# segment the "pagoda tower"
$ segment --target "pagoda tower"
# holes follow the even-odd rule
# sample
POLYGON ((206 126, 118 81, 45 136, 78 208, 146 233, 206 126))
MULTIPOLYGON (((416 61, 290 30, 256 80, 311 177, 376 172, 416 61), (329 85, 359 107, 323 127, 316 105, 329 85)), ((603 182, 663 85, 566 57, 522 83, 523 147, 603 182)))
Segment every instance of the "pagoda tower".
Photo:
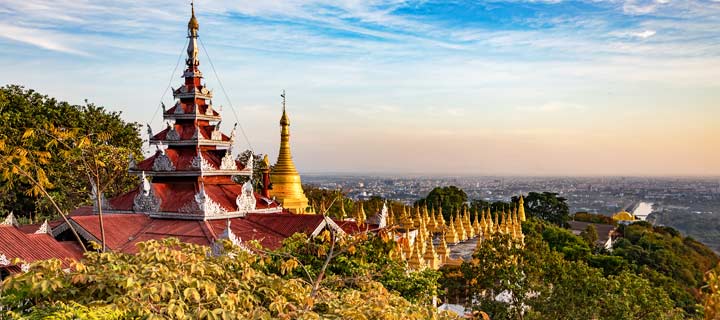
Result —
POLYGON ((222 118, 212 105, 213 92, 202 82, 203 75, 199 68, 198 24, 193 7, 187 30, 188 41, 186 67, 182 75, 185 83, 172 90, 175 104, 167 110, 163 103, 163 116, 167 127, 155 134, 148 123, 149 144, 156 147, 155 154, 137 164, 131 157, 129 172, 140 177, 140 187, 135 190, 107 201, 108 211, 144 213, 154 218, 168 218, 194 220, 226 219, 245 216, 248 212, 280 212, 281 208, 273 201, 255 193, 251 181, 241 185, 233 181, 233 176, 253 177, 253 156, 249 158, 244 164, 234 158, 231 149, 235 139, 235 127, 229 136, 220 131, 222 118))
POLYGON ((302 188, 301 179, 292 159, 290 143, 290 132, 289 128, 290 124, 289 118, 286 111, 286 100, 285 91, 281 94, 282 100, 283 112, 280 120, 281 132, 281 143, 277 161, 270 175, 270 179, 272 183, 271 195, 280 202, 285 209, 298 214, 305 213, 308 206, 308 200, 302 188))

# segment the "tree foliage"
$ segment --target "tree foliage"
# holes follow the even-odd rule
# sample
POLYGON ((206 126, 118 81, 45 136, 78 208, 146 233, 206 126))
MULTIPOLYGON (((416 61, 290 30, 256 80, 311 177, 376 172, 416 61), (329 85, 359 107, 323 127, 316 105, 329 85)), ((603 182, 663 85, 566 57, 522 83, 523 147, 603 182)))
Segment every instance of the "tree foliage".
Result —
POLYGON ((454 186, 450 186, 446 187, 437 187, 430 191, 428 195, 424 198, 419 199, 415 203, 416 206, 426 206, 430 208, 437 208, 442 207, 443 214, 445 219, 449 220, 451 214, 457 210, 461 209, 468 201, 468 196, 463 190, 454 186))
MULTIPOLYGON (((94 146, 97 152, 98 158, 112 174, 118 176, 104 188, 109 196, 124 191, 135 183, 126 173, 128 154, 139 156, 142 142, 137 131, 138 125, 134 123, 127 123, 121 119, 119 112, 109 112, 105 108, 88 103, 82 106, 69 104, 18 86, 11 85, 0 88, 0 140, 0 144, 13 151, 20 147, 36 157, 27 160, 40 169, 32 172, 39 182, 45 182, 49 194, 63 211, 71 210, 81 204, 88 204, 91 186, 83 167, 82 153, 74 152, 63 152, 76 147, 75 143, 83 139, 89 139, 85 147, 94 146), (51 129, 74 131, 75 138, 71 146, 57 142, 57 136, 51 133, 51 129), (114 170, 122 166, 122 170, 114 170)), ((21 216, 33 214, 33 218, 47 217, 55 215, 55 209, 47 197, 41 197, 36 193, 26 192, 33 189, 33 183, 25 179, 18 179, 9 175, 3 175, 3 182, 0 186, 0 208, 4 211, 14 211, 21 216), (8 183, 11 178, 14 182, 8 183)))
MULTIPOLYGON (((472 261, 461 266, 462 278, 470 294, 467 301, 473 309, 485 311, 494 319, 680 319, 683 314, 674 304, 666 292, 659 288, 654 288, 649 281, 634 273, 625 271, 621 272, 617 275, 604 275, 601 269, 594 268, 581 260, 568 260, 566 256, 552 248, 540 232, 528 232, 524 248, 520 249, 519 244, 515 243, 505 236, 499 236, 483 242, 474 255, 472 261)), ((573 241, 561 241, 560 244, 577 243, 573 241)), ((584 243, 579 237, 577 242, 584 243)))
POLYGON ((525 210, 527 215, 539 218, 559 226, 565 226, 565 224, 569 218, 569 208, 567 204, 567 200, 563 197, 559 197, 557 193, 549 192, 544 192, 540 193, 534 192, 530 192, 524 199, 525 210))
MULTIPOLYGON (((73 263, 67 271, 59 260, 51 260, 34 263, 28 272, 10 277, 3 282, 0 293, 0 304, 7 310, 5 315, 14 319, 56 318, 89 319, 105 318, 126 319, 270 319, 450 319, 449 315, 436 313, 434 309, 426 305, 412 303, 371 278, 355 281, 351 285, 323 284, 313 297, 313 287, 304 276, 296 275, 295 271, 311 264, 303 264, 293 256, 282 257, 283 252, 251 254, 229 242, 224 242, 221 256, 212 254, 210 248, 181 242, 175 239, 151 241, 138 244, 138 254, 108 253, 88 253, 83 261, 73 263)), ((299 245, 302 240, 296 237, 288 242, 287 246, 299 245)))

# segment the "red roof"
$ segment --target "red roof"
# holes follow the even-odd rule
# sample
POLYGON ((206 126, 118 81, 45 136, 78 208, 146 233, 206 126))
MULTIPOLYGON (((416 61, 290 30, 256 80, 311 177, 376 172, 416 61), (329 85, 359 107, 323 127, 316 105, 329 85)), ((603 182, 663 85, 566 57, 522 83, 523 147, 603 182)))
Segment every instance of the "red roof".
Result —
MULTIPOLYGON (((212 133, 215 129, 216 125, 199 125, 197 126, 193 123, 176 123, 173 127, 178 133, 180 137, 180 140, 192 140, 195 134, 196 128, 199 128, 199 138, 210 140, 212 136, 212 133)), ((161 131, 153 136, 151 140, 166 140, 167 133, 173 128, 167 127, 161 131)), ((226 135, 221 133, 221 141, 228 141, 231 139, 226 135)))
MULTIPOLYGON (((132 253, 137 252, 136 243, 151 240, 158 240, 171 237, 177 238, 184 242, 205 245, 211 245, 225 229, 227 225, 227 220, 223 219, 207 221, 151 218, 144 214, 118 213, 109 213, 103 215, 106 234, 106 244, 111 250, 132 253)), ((270 249, 278 248, 284 239, 296 233, 303 233, 310 234, 318 228, 323 221, 323 217, 319 215, 300 215, 281 213, 277 214, 249 214, 243 218, 230 218, 231 231, 243 241, 258 240, 263 247, 270 249)), ((80 226, 79 234, 86 238, 101 239, 98 217, 94 216, 74 216, 70 218, 80 226)))
MULTIPOLYGON (((189 114, 194 113, 194 105, 189 104, 185 102, 181 102, 180 105, 184 112, 184 113, 189 114)), ((205 114, 207 111, 208 106, 204 104, 198 103, 198 107, 200 115, 201 114, 205 114)), ((175 114, 175 111, 178 105, 174 105, 174 106, 167 110, 165 114, 175 114)), ((220 114, 213 109, 212 111, 214 116, 220 116, 220 114)))
MULTIPOLYGON (((198 189, 196 182, 183 182, 161 183, 152 183, 153 192, 161 200, 160 211, 167 212, 176 212, 185 205, 195 200, 195 195, 198 189)), ((210 183, 204 183, 205 193, 210 199, 219 204, 228 211, 237 211, 236 198, 242 191, 242 186, 228 181, 228 183, 208 184, 210 183)), ((140 190, 136 189, 109 200, 110 205, 114 210, 127 211, 132 211, 134 199, 140 190)), ((265 209, 279 207, 276 202, 269 203, 259 194, 255 192, 256 204, 256 209, 265 209)))
POLYGON ((53 258, 66 258, 79 260, 83 254, 81 249, 73 244, 58 242, 48 234, 27 234, 13 226, 0 226, 0 254, 4 254, 9 259, 20 258, 28 262, 53 258))
MULTIPOLYGON (((103 223, 105 228, 106 244, 109 248, 116 249, 128 242, 131 238, 137 235, 150 220, 148 216, 144 214, 103 214, 103 223)), ((95 215, 90 216, 75 216, 70 218, 75 222, 86 232, 99 241, 101 238, 99 223, 99 217, 95 215)), ((81 234, 83 237, 88 238, 88 236, 81 234)))
POLYGON ((266 227, 285 237, 289 237, 296 233, 300 232, 310 234, 323 222, 323 215, 307 215, 282 213, 280 214, 247 214, 246 219, 255 223, 266 227))

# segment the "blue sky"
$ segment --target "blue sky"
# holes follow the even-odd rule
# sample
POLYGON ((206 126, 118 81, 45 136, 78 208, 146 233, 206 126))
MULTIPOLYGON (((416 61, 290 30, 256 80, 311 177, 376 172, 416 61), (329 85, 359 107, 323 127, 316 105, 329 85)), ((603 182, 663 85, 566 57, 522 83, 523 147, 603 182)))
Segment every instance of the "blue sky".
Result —
MULTIPOLYGON (((205 54, 201 51, 201 67, 228 122, 234 122, 236 113, 255 151, 276 155, 281 89, 287 90, 296 163, 303 172, 374 172, 567 175, 720 175, 720 24, 720 0, 460 1, 198 1, 196 6, 201 38, 228 94, 226 98, 205 54)), ((171 105, 171 97, 163 94, 169 82, 177 87, 181 70, 172 71, 184 47, 189 6, 185 1, 34 1, 6 0, 0 3, 0 44, 6 62, 1 83, 16 83, 77 104, 85 99, 122 112, 128 120, 162 126, 160 118, 153 116, 161 99, 171 105)), ((248 148, 247 141, 237 145, 238 150, 248 148)))

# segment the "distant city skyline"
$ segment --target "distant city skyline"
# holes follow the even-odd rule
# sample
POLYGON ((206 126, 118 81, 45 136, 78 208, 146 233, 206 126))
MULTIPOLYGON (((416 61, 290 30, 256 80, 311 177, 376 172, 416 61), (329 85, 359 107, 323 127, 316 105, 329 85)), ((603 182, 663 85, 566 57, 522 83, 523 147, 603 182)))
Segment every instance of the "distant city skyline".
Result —
MULTIPOLYGON (((280 91, 287 90, 294 160, 301 173, 362 173, 579 176, 720 176, 720 13, 720 0, 608 0, 604 1, 520 0, 439 3, 429 1, 206 1, 195 1, 202 43, 200 66, 209 87, 215 91, 215 105, 223 105, 224 129, 230 128, 236 113, 256 153, 268 153, 274 163, 279 146, 280 91)), ((190 10, 188 1, 33 1, 7 0, 0 3, 0 41, 5 61, 1 85, 18 84, 78 105, 85 100, 123 113, 124 119, 162 128, 159 101, 171 106, 172 99, 165 87, 179 84, 182 64, 171 73, 186 45, 186 26, 190 10)), ((236 151, 250 148, 241 133, 236 151)))

